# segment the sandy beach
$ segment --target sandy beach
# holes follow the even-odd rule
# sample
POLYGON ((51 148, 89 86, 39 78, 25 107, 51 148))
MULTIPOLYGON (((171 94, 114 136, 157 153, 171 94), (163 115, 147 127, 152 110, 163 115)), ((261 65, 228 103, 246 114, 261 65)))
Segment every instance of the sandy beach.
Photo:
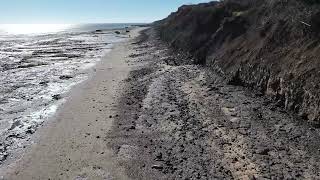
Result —
POLYGON ((67 101, 58 111, 56 116, 49 122, 39 129, 34 138, 35 143, 18 159, 0 169, 0 176, 4 179, 80 179, 127 179, 122 170, 115 162, 112 158, 112 154, 108 149, 105 139, 106 133, 110 130, 113 120, 116 115, 114 111, 115 101, 121 90, 120 82, 126 78, 131 68, 125 63, 126 59, 131 52, 128 46, 137 35, 141 29, 137 28, 130 32, 131 37, 128 41, 116 44, 113 50, 109 53, 99 62, 95 68, 95 72, 89 80, 73 88, 67 101))
POLYGON ((174 49, 160 39, 157 29, 151 27, 146 30, 136 29, 131 32, 131 39, 123 43, 119 43, 96 67, 96 71, 90 79, 73 89, 67 102, 60 109, 55 117, 36 132, 34 145, 27 149, 18 160, 3 166, 0 170, 4 179, 14 180, 45 179, 89 180, 94 179, 135 179, 139 180, 196 179, 243 179, 247 180, 262 179, 319 179, 320 145, 320 130, 307 123, 303 123, 294 115, 286 112, 274 102, 262 96, 259 92, 249 90, 244 87, 231 84, 220 74, 209 67, 194 64, 194 59, 190 55, 174 49))

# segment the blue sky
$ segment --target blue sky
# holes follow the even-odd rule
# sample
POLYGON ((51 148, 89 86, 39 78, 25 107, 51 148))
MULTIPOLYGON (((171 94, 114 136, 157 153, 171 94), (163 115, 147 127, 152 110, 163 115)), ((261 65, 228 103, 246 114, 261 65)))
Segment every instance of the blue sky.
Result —
POLYGON ((151 22, 166 17, 171 12, 176 10, 180 6, 184 4, 207 2, 209 0, 2 0, 0 8, 0 24, 17 23, 68 23, 66 24, 75 23, 98 23, 133 22, 151 22))

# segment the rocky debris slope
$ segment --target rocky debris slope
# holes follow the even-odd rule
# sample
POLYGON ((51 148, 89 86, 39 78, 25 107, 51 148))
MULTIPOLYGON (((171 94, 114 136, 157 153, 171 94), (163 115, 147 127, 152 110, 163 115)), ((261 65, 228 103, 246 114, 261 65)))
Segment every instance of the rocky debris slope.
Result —
POLYGON ((113 128, 106 140, 114 151, 116 157, 132 179, 146 180, 153 179, 289 179, 319 179, 320 153, 320 130, 287 113, 258 92, 254 93, 242 87, 227 84, 223 77, 206 67, 195 65, 188 55, 178 54, 159 41, 152 30, 148 30, 131 46, 137 51, 129 57, 128 63, 135 68, 124 83, 126 87, 118 104, 118 114, 115 119, 113 128))
POLYGON ((195 57, 195 63, 210 67, 230 81, 230 84, 244 86, 260 91, 264 95, 272 97, 278 106, 300 115, 304 119, 319 126, 320 122, 320 93, 319 89, 320 79, 320 2, 316 0, 224 0, 224 1, 184 6, 164 20, 155 23, 161 38, 170 43, 172 47, 188 53, 195 57))

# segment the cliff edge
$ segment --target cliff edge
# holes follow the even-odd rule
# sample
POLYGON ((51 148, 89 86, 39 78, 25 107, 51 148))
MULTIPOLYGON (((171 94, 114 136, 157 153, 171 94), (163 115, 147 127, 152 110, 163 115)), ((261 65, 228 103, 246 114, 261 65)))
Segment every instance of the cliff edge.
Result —
POLYGON ((225 1, 205 3, 196 5, 186 5, 179 8, 177 12, 173 13, 165 19, 154 23, 161 38, 175 48, 186 52, 194 57, 194 63, 207 66, 220 73, 230 84, 244 86, 257 90, 263 95, 271 97, 279 107, 283 107, 287 110, 295 113, 318 126, 320 122, 320 0, 226 0, 225 1))

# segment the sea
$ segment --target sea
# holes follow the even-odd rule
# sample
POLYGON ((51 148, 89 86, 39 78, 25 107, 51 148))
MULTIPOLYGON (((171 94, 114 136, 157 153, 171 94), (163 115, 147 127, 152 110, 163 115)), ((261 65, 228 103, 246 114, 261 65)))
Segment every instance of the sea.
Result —
POLYGON ((11 150, 25 146, 25 141, 29 140, 30 136, 37 130, 39 126, 52 117, 58 108, 65 100, 64 96, 73 86, 82 82, 88 78, 89 74, 88 69, 94 67, 96 63, 100 61, 102 57, 111 50, 114 44, 123 41, 129 37, 125 33, 117 34, 115 31, 125 32, 129 29, 139 24, 83 24, 79 25, 25 24, 11 24, 9 25, 0 25, 0 163, 5 160, 11 150))

